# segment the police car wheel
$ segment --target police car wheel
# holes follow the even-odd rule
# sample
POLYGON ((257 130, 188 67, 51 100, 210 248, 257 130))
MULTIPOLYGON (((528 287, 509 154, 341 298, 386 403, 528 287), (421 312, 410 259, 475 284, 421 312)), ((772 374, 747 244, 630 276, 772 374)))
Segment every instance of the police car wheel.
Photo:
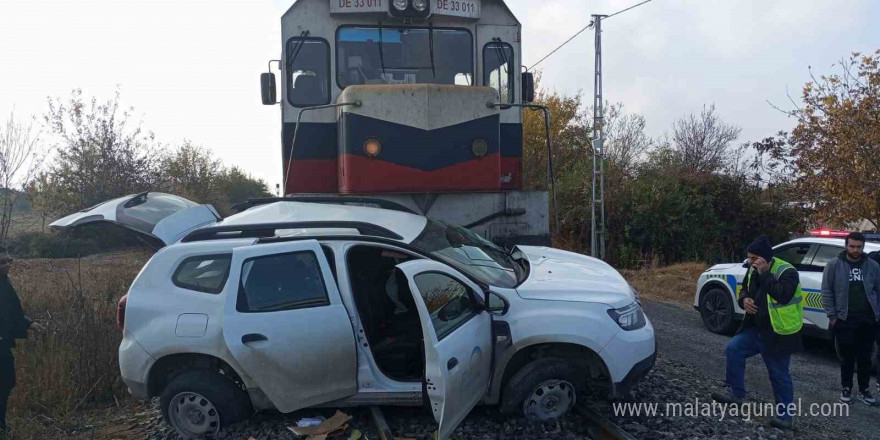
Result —
POLYGON ((705 326, 710 332, 721 334, 729 334, 734 330, 737 323, 734 310, 733 302, 728 292, 720 288, 712 288, 700 297, 700 313, 705 326))

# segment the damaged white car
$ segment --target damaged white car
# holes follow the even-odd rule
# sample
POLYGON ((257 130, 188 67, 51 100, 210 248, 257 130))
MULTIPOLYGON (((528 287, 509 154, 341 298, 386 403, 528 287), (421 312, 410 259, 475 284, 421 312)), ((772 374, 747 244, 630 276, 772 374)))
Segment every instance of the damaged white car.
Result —
POLYGON ((125 335, 119 350, 121 375, 133 396, 161 396, 162 415, 182 436, 210 436, 264 408, 290 412, 309 407, 381 405, 429 405, 439 425, 439 437, 445 440, 477 403, 500 405, 501 410, 544 420, 558 417, 572 408, 588 385, 605 391, 610 398, 624 394, 652 368, 656 354, 654 331, 631 287, 614 268, 599 260, 553 248, 520 246, 506 251, 466 229, 437 222, 385 201, 374 207, 345 205, 342 200, 275 199, 252 202, 245 211, 221 220, 213 208, 168 194, 144 193, 113 200, 53 222, 53 227, 64 228, 100 221, 117 223, 146 235, 162 247, 144 267, 120 303, 118 319, 125 335))

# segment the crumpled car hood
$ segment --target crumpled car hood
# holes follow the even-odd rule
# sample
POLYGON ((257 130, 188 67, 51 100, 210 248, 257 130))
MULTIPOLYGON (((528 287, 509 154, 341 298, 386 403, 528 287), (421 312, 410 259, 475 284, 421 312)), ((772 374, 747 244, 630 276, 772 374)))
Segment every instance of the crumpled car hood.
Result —
POLYGON ((548 247, 518 246, 530 263, 530 272, 528 277, 516 290, 519 295, 525 299, 567 301, 602 303, 617 308, 631 304, 635 297, 627 281, 612 267, 603 261, 583 255, 548 247))

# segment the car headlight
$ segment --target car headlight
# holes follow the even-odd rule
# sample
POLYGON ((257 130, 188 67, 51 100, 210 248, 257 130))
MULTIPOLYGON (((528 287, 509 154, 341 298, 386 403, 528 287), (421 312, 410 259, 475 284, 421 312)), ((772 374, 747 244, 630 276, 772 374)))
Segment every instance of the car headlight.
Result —
POLYGON ((640 329, 646 325, 646 319, 643 311, 638 302, 634 302, 622 308, 606 310, 610 317, 624 330, 628 331, 640 329))
POLYGON ((397 10, 402 11, 406 10, 408 6, 408 1, 406 0, 393 0, 393 5, 397 10))

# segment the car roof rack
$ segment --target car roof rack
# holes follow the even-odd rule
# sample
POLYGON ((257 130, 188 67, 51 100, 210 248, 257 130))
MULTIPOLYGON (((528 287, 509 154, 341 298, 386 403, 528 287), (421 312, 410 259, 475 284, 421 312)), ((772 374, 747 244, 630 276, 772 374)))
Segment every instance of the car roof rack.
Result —
POLYGON ((415 211, 399 203, 382 199, 359 197, 338 197, 306 196, 293 196, 289 197, 254 198, 232 206, 232 209, 241 212, 255 206, 279 202, 292 202, 348 205, 365 206, 391 210, 418 215, 415 211))
POLYGON ((303 222, 288 222, 257 224, 235 225, 223 225, 196 229, 184 237, 181 242, 192 242, 225 239, 250 238, 268 238, 275 237, 277 229, 356 229, 360 235, 380 237, 397 240, 404 239, 399 234, 380 226, 364 222, 342 221, 305 221, 303 222))

